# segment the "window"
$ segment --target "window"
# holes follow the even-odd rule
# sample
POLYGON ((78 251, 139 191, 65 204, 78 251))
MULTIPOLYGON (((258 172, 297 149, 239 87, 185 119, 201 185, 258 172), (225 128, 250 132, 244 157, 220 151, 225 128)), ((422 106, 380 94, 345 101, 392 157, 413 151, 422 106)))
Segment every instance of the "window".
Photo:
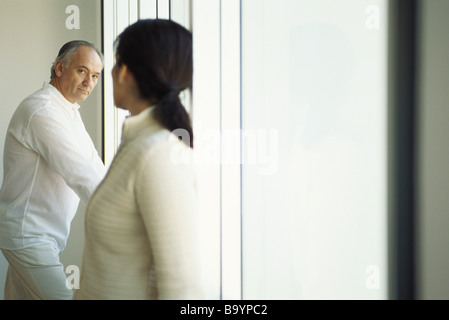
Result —
POLYGON ((242 272, 243 299, 385 299, 387 295, 386 263, 387 251, 387 64, 387 1, 334 0, 242 0, 242 132, 257 129, 258 167, 244 163, 242 167, 242 272))
MULTIPOLYGON (((107 75, 112 69, 115 62, 115 58, 112 45, 117 37, 126 27, 139 19, 156 18, 172 19, 190 29, 190 0, 113 0, 111 1, 103 1, 103 24, 105 49, 104 47, 105 65, 104 71, 107 75)), ((104 154, 106 166, 110 165, 120 143, 122 124, 129 112, 115 108, 112 93, 112 77, 106 76, 104 82, 105 91, 104 100, 104 129, 105 133, 104 138, 104 154)), ((187 92, 182 93, 183 101, 187 108, 190 108, 190 94, 187 92)))

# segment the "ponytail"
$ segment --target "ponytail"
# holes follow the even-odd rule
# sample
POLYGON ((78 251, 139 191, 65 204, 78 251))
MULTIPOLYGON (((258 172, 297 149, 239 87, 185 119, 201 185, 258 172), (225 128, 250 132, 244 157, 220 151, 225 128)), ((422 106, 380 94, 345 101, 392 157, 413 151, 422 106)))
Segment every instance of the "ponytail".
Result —
POLYGON ((181 129, 185 130, 188 134, 188 139, 181 139, 189 147, 193 148, 193 131, 189 115, 184 107, 181 102, 179 96, 177 92, 170 92, 163 96, 158 102, 153 112, 153 115, 158 122, 167 129, 172 132, 181 129))

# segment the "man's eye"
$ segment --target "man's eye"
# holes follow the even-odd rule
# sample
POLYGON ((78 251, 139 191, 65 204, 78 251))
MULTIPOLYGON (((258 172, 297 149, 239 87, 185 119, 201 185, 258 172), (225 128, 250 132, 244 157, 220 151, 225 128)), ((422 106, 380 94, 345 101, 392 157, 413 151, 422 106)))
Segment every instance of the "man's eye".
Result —
POLYGON ((85 73, 85 70, 80 69, 79 72, 80 73, 85 73))

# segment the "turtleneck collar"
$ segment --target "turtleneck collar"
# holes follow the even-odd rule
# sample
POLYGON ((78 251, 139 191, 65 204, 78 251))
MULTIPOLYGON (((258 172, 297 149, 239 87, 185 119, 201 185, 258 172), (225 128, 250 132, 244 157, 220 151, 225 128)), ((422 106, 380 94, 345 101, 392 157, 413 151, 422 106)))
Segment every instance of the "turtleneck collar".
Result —
POLYGON ((123 125, 121 141, 123 141, 131 139, 138 135, 141 130, 150 127, 155 126, 159 128, 160 127, 157 122, 152 116, 152 113, 154 109, 154 106, 150 106, 136 115, 127 117, 124 122, 123 125))

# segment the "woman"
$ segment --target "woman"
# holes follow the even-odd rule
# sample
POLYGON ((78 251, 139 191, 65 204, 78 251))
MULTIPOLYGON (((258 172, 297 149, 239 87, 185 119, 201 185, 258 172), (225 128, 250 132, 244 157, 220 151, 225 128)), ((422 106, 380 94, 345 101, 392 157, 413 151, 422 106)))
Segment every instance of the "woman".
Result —
POLYGON ((116 64, 112 71, 115 105, 120 108, 129 110, 131 116, 124 121, 121 145, 105 178, 92 197, 86 210, 86 239, 80 288, 75 294, 75 299, 198 299, 203 298, 199 277, 197 248, 195 241, 198 223, 196 207, 195 174, 192 166, 172 161, 171 154, 174 149, 184 148, 191 152, 192 140, 181 142, 171 131, 182 129, 192 138, 192 129, 189 117, 179 99, 179 93, 192 85, 192 38, 190 32, 176 23, 168 20, 141 20, 125 29, 116 41, 116 64))

